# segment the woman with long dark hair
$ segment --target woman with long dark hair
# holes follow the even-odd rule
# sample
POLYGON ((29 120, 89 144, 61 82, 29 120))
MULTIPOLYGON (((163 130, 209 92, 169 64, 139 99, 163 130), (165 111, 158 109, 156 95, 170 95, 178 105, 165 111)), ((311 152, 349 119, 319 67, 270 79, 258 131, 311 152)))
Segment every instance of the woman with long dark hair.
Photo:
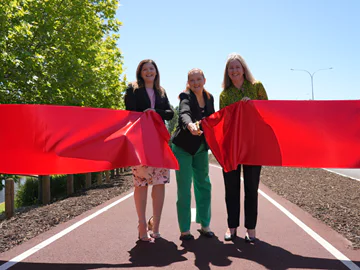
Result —
MULTIPOLYGON (((134 195, 135 204, 138 217, 138 226, 139 240, 148 242, 152 242, 155 238, 160 238, 159 228, 165 193, 165 184, 170 182, 170 173, 169 169, 161 168, 157 168, 141 165, 132 167, 135 190, 134 195), (152 194, 153 216, 146 223, 146 206, 148 189, 148 185, 152 185, 152 194), (147 230, 151 231, 150 235, 147 230)), ((150 110, 154 111, 160 115, 164 121, 173 119, 174 113, 170 106, 165 90, 160 85, 160 76, 158 68, 155 62, 150 59, 145 59, 139 63, 136 72, 136 81, 130 84, 126 90, 125 99, 126 110, 144 112, 150 110)))

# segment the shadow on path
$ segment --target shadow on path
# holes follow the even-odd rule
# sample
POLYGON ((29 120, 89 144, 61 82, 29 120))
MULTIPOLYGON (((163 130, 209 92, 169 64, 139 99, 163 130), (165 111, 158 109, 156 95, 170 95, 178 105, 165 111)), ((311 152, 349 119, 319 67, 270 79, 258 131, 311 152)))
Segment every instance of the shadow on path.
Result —
MULTIPOLYGON (((177 245, 164 239, 160 239, 154 244, 142 242, 138 241, 135 247, 129 251, 129 263, 114 264, 94 263, 85 264, 37 263, 32 263, 20 262, 10 269, 36 269, 41 270, 45 269, 58 270, 65 270, 102 269, 111 268, 115 269, 143 267, 166 267, 176 263, 181 264, 170 266, 173 268, 187 268, 189 262, 183 266, 180 262, 189 260, 183 255, 189 252, 193 253, 195 257, 194 265, 199 269, 210 269, 212 265, 222 267, 230 266, 233 262, 230 258, 237 258, 246 261, 251 261, 262 266, 266 269, 280 270, 291 269, 349 269, 339 261, 335 259, 331 259, 306 257, 294 254, 284 249, 259 240, 255 245, 245 243, 244 239, 238 237, 234 242, 225 244, 216 237, 210 238, 200 237, 192 241, 185 241, 181 244, 182 250, 179 250, 177 245)), ((353 262, 360 267, 360 261, 353 262)), ((0 261, 0 265, 7 262, 0 261)))
MULTIPOLYGON (((284 249, 259 240, 254 244, 249 244, 245 242, 243 238, 238 238, 232 243, 225 244, 216 237, 211 239, 200 237, 193 242, 183 242, 181 246, 188 252, 193 252, 196 258, 194 264, 199 269, 210 269, 211 264, 212 265, 223 267, 232 264, 231 258, 237 258, 246 261, 252 261, 262 266, 266 269, 281 270, 297 268, 295 269, 348 269, 345 265, 336 259, 329 259, 310 257, 306 257, 294 254, 284 249)), ((354 263, 360 266, 360 261, 354 263)))

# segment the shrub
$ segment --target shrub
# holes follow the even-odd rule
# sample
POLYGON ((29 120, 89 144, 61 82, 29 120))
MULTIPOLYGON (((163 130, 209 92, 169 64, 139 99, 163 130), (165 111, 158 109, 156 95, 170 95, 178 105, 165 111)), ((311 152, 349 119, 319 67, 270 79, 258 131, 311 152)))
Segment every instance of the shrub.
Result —
MULTIPOLYGON (((15 197, 15 206, 16 208, 24 206, 28 206, 38 204, 39 192, 39 183, 37 178, 27 178, 24 184, 18 190, 15 197)), ((67 175, 54 175, 50 177, 50 183, 51 201, 56 201, 63 198, 67 196, 67 175)), ((85 188, 85 174, 74 174, 74 191, 76 192, 81 190, 85 188)), ((96 177, 98 173, 92 173, 92 184, 96 183, 96 177)))
POLYGON ((51 201, 55 201, 64 197, 67 195, 67 176, 65 175, 54 175, 50 177, 50 187, 51 201))
POLYGON ((16 208, 24 206, 28 206, 33 205, 38 203, 38 179, 36 178, 27 178, 24 184, 18 188, 15 198, 15 206, 16 208))

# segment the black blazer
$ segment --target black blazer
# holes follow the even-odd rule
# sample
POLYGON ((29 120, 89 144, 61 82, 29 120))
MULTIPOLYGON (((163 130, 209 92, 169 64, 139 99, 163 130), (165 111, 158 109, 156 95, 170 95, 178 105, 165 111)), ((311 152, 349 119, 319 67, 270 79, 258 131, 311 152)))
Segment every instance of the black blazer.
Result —
MULTIPOLYGON (((196 97, 192 91, 187 92, 180 93, 179 118, 178 125, 172 137, 172 143, 182 148, 187 152, 193 155, 197 152, 201 144, 201 143, 205 142, 207 150, 208 148, 205 139, 204 135, 199 136, 195 136, 187 129, 187 125, 192 122, 194 123, 202 119, 201 110, 196 97)), ((214 98, 210 93, 210 98, 208 98, 205 92, 203 93, 205 102, 204 113, 206 117, 210 115, 215 112, 214 107, 214 98)))
MULTIPOLYGON (((145 87, 134 89, 130 83, 126 90, 125 97, 125 102, 126 110, 141 112, 151 107, 151 103, 146 90, 145 87)), ((170 104, 165 92, 164 91, 164 96, 160 96, 160 94, 155 89, 155 111, 161 116, 163 120, 172 120, 174 113, 170 106, 170 104)))

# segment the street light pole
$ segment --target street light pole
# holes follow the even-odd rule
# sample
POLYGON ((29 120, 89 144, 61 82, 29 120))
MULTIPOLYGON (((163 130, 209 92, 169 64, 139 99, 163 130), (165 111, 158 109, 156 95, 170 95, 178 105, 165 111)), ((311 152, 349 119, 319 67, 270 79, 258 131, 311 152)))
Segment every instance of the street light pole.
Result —
POLYGON ((314 93, 313 82, 313 78, 314 74, 318 72, 319 71, 324 70, 328 70, 333 69, 331 66, 330 68, 320 69, 316 71, 311 74, 308 70, 300 69, 290 69, 293 71, 302 71, 306 72, 310 75, 311 79, 312 95, 312 100, 314 100, 314 93))

